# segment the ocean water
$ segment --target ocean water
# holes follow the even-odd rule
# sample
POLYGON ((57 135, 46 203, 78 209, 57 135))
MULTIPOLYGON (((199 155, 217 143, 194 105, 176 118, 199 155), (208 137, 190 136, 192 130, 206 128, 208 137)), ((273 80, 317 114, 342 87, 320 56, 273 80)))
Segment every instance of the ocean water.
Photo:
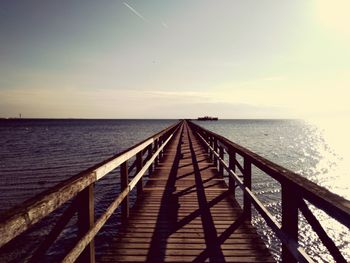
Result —
POLYGON ((5 210, 52 186, 129 147, 174 123, 174 120, 27 120, 0 120, 0 172, 1 176, 0 187, 0 212, 5 210))
MULTIPOLYGON (((103 160, 112 155, 135 144, 149 136, 176 122, 176 120, 0 120, 0 213, 18 204, 40 192, 103 160)), ((309 122, 298 120, 221 120, 213 122, 197 122, 202 126, 224 136, 237 143, 309 179, 350 200, 350 175, 348 169, 350 162, 349 128, 345 126, 343 121, 317 121, 309 122)), ((280 221, 280 188, 277 182, 253 168, 253 190, 276 218, 280 221)), ((33 250, 44 234, 48 231, 47 226, 63 211, 58 211, 20 239, 15 242, 22 250, 13 252, 6 250, 0 254, 0 262, 21 261, 25 259, 29 251, 33 250)), ((95 202, 96 216, 97 218, 119 193, 119 183, 117 171, 107 176, 96 184, 96 197, 95 202)), ((336 222, 318 209, 311 208, 326 230, 350 261, 350 239, 349 230, 336 222)), ((300 215, 300 242, 316 262, 332 262, 332 259, 305 221, 300 215)), ((259 231, 277 259, 279 258, 280 244, 270 229, 265 225, 263 220, 254 213, 253 223, 258 226, 259 231)), ((108 222, 96 240, 96 247, 102 247, 107 239, 115 233, 118 220, 116 213, 108 222)), ((66 247, 73 242, 76 231, 73 220, 61 238, 66 247)), ((59 260, 62 250, 62 243, 58 242, 49 251, 46 260, 51 262, 59 260)), ((237 192, 237 197, 240 201, 242 196, 237 192)))

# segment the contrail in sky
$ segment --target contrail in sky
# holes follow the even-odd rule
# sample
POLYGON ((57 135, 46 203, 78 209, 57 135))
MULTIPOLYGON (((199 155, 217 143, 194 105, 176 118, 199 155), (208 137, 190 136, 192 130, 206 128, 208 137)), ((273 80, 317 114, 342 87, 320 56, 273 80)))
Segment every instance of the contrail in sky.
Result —
POLYGON ((144 21, 148 23, 149 21, 143 17, 140 13, 128 4, 125 2, 123 2, 124 5, 136 15, 144 21))

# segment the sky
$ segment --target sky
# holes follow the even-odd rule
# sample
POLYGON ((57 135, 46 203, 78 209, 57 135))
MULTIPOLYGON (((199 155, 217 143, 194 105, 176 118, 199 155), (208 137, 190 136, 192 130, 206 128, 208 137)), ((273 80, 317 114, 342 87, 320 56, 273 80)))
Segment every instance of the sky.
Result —
POLYGON ((216 116, 220 118, 339 118, 350 116, 350 29, 350 0, 219 0, 194 0, 161 1, 151 0, 109 0, 93 1, 64 0, 60 1, 42 0, 0 0, 0 117, 17 117, 21 113, 22 117, 41 118, 194 118, 205 115, 216 116))

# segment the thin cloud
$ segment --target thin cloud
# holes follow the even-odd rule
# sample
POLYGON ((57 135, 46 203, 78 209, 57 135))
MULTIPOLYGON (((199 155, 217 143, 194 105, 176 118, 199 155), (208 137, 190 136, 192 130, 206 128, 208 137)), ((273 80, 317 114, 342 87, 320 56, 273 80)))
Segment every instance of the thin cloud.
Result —
POLYGON ((163 100, 169 101, 181 101, 185 103, 189 103, 188 102, 192 103, 196 102, 197 103, 202 101, 211 102, 215 102, 216 100, 212 93, 208 92, 186 91, 167 91, 153 90, 149 90, 144 92, 144 97, 151 97, 163 100))
POLYGON ((166 23, 162 21, 161 23, 164 28, 168 29, 169 27, 166 23))
POLYGON ((154 96, 169 97, 195 97, 206 98, 211 97, 211 94, 210 94, 206 92, 187 91, 162 91, 152 90, 150 91, 146 91, 146 93, 154 96))
POLYGON ((271 77, 266 77, 261 80, 268 81, 276 81, 285 80, 288 78, 285 76, 269 76, 271 77))
POLYGON ((141 14, 135 9, 128 4, 129 3, 123 2, 124 5, 137 16, 145 22, 149 23, 147 22, 150 22, 141 14))

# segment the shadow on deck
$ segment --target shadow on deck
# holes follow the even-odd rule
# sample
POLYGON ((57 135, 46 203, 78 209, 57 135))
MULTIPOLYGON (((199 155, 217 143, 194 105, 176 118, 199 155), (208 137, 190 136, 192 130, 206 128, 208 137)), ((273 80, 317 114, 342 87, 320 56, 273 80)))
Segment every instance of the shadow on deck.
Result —
POLYGON ((185 123, 172 140, 163 157, 144 188, 143 196, 136 203, 132 209, 128 221, 98 260, 100 262, 274 262, 268 250, 250 223, 245 218, 241 209, 230 193, 223 178, 219 176, 216 168, 203 147, 185 123))

